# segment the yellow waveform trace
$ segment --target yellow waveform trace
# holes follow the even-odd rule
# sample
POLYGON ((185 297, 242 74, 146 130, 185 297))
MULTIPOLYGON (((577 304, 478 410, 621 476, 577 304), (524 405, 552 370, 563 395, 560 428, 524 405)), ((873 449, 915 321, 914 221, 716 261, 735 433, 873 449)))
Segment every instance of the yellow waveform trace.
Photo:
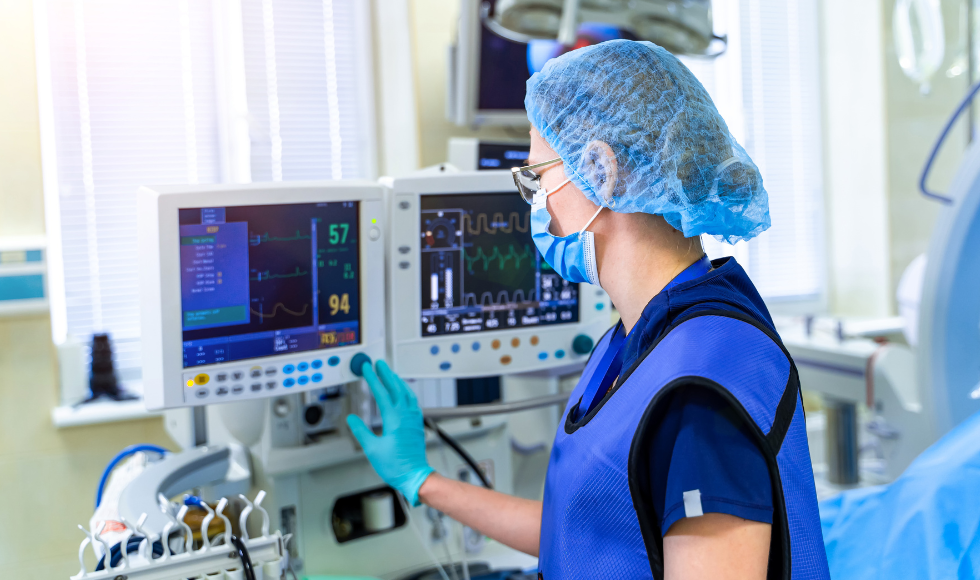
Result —
POLYGON ((478 235, 484 232, 491 234, 495 234, 499 231, 505 233, 511 233, 516 229, 518 232, 525 233, 529 231, 529 219, 530 211, 523 212, 523 216, 517 212, 511 212, 509 215, 505 225, 495 225, 504 223, 504 217, 502 212, 494 213, 489 221, 486 213, 477 214, 474 227, 474 221, 470 214, 464 214, 462 218, 462 229, 471 235, 478 235))
POLYGON ((267 314, 250 308, 251 313, 263 319, 268 318, 274 318, 277 314, 279 309, 280 309, 287 314, 297 317, 305 315, 309 307, 309 304, 304 304, 302 311, 298 312, 293 311, 287 308, 282 302, 275 304, 272 312, 267 314))

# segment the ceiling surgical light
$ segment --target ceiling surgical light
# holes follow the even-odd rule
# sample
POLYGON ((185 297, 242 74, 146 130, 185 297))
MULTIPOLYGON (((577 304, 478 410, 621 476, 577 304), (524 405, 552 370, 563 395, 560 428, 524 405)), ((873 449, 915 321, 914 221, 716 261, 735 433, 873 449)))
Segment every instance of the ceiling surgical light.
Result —
POLYGON ((495 33, 510 40, 525 43, 536 39, 557 40, 568 46, 575 44, 574 32, 580 23, 587 22, 609 24, 631 33, 641 40, 647 40, 664 47, 676 54, 698 56, 717 56, 724 52, 728 38, 714 34, 711 0, 499 0, 495 3, 485 0, 481 7, 481 18, 487 27, 495 33))

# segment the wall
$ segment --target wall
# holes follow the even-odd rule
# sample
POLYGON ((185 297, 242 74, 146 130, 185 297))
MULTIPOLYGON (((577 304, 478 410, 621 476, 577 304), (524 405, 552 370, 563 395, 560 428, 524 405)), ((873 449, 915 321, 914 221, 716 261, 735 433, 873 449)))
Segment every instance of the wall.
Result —
MULTIPOLYGON (((968 89, 965 75, 948 79, 945 72, 955 60, 960 40, 960 3, 942 3, 946 38, 946 57, 928 95, 920 94, 919 87, 904 75, 896 59, 892 23, 895 0, 856 3, 845 0, 821 0, 821 32, 827 244, 831 311, 841 315, 887 316, 895 313, 895 289, 906 266, 918 255, 926 251, 940 205, 921 196, 917 183, 927 156, 950 114, 968 89)), ((930 183, 933 190, 946 191, 967 142, 964 122, 950 136, 936 164, 930 183)))
POLYGON ((823 0, 820 5, 824 182, 827 227, 826 246, 829 280, 829 307, 835 314, 887 316, 890 311, 888 231, 887 166, 885 126, 882 35, 880 28, 882 8, 875 2, 854 3, 847 0, 823 0))
MULTIPOLYGON (((53 427, 49 413, 58 400, 56 355, 51 340, 50 320, 46 315, 16 318, 0 318, 0 489, 3 499, 0 504, 0 557, 5 577, 25 579, 61 579, 78 572, 77 547, 83 537, 75 524, 87 524, 93 508, 96 486, 104 466, 119 449, 132 443, 147 442, 174 447, 158 419, 58 430, 53 427)), ((0 236, 44 234, 44 222, 34 49, 32 7, 31 0, 0 0, 0 189, 0 236)))
MULTIPOLYGON (((888 210, 890 261, 890 286, 892 298, 899 279, 904 270, 916 256, 926 251, 936 217, 941 205, 922 196, 918 188, 919 177, 926 159, 947 120, 965 95, 969 85, 965 74, 952 78, 947 77, 946 72, 956 59, 960 46, 965 50, 964 30, 961 34, 961 2, 941 2, 945 32, 945 58, 940 70, 932 77, 930 94, 922 95, 918 86, 906 77, 898 64, 892 31, 892 17, 896 0, 882 0, 883 14, 884 71, 888 176, 888 210)), ((933 191, 946 192, 967 144, 966 123, 961 120, 956 130, 950 134, 932 172, 930 187, 933 191)))

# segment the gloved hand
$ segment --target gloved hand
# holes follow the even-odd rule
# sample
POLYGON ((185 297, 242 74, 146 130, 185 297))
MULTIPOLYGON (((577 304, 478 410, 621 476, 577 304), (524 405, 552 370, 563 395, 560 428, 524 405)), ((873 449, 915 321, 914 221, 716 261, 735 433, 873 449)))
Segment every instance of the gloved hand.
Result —
POLYGON ((378 405, 383 422, 383 434, 378 438, 357 415, 348 415, 347 422, 352 432, 360 444, 373 467, 386 483, 401 492, 412 506, 420 505, 418 494, 421 485, 434 470, 427 464, 423 416, 414 393, 388 366, 384 361, 377 361, 377 374, 368 362, 364 364, 362 371, 378 405))

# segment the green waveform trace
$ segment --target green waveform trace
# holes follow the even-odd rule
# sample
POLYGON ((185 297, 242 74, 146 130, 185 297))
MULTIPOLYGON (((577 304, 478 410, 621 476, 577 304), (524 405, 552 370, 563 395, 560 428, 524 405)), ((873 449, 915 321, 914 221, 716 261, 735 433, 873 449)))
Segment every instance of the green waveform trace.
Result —
POLYGON ((258 273, 257 277, 250 277, 250 281, 264 281, 272 279, 278 279, 298 277, 309 275, 309 271, 303 271, 298 267, 296 267, 295 271, 291 273, 281 274, 271 274, 269 270, 258 273))
POLYGON ((483 260, 483 270, 489 270, 490 265, 494 260, 498 260, 498 266, 500 270, 504 270, 509 260, 514 259, 514 269, 520 268, 521 262, 526 259, 530 261, 534 255, 529 245, 524 245, 523 252, 515 251, 514 245, 509 245, 507 254, 501 254, 499 249, 496 245, 489 256, 484 253, 482 247, 478 247, 475 255, 471 256, 467 255, 464 248, 463 256, 466 262, 466 269, 472 272, 474 263, 478 260, 483 260))
POLYGON ((267 232, 259 236, 255 236, 253 239, 252 245, 256 245, 260 243, 273 242, 283 242, 303 240, 310 240, 312 235, 304 235, 298 230, 296 230, 295 234, 291 237, 272 236, 267 232))

